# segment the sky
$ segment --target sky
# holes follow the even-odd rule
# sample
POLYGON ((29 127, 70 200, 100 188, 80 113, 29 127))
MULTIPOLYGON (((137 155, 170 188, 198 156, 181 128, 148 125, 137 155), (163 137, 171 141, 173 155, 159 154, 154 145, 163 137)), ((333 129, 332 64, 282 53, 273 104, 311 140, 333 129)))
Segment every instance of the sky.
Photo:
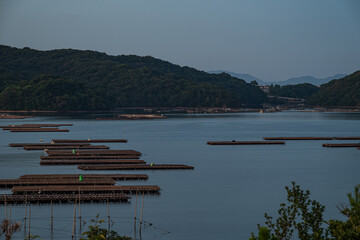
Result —
POLYGON ((99 51, 112 55, 131 54, 156 57, 183 66, 188 66, 206 71, 225 70, 238 73, 247 73, 266 81, 281 81, 289 78, 309 75, 320 78, 342 73, 349 74, 360 69, 360 0, 175 0, 23 0, 0 0, 0 44, 21 48, 28 47, 40 50, 47 50, 68 48, 99 51))

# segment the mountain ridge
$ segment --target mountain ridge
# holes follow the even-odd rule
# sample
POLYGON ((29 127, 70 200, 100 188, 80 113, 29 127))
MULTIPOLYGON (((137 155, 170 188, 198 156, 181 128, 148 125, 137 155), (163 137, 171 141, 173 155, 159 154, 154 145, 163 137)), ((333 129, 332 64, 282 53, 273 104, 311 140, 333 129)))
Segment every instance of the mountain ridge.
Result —
POLYGON ((293 77, 286 80, 280 81, 265 81, 249 74, 237 73, 229 71, 224 70, 220 70, 218 71, 209 71, 207 72, 217 74, 223 72, 224 72, 231 75, 232 76, 242 79, 249 83, 254 80, 258 82, 260 86, 261 85, 271 85, 271 84, 275 85, 277 84, 281 86, 288 85, 293 85, 307 83, 317 86, 330 82, 332 80, 336 79, 340 79, 348 75, 349 74, 335 74, 335 75, 323 78, 318 78, 311 76, 305 76, 293 77))

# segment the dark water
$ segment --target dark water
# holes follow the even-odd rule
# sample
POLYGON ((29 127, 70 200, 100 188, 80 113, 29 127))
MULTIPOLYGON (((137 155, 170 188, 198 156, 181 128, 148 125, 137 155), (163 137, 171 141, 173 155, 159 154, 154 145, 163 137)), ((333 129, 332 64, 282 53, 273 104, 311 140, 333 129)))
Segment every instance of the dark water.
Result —
MULTIPOLYGON (((0 125, 30 123, 74 123, 69 133, 11 133, 7 131, 0 131, 0 178, 16 178, 22 174, 59 173, 145 173, 149 175, 148 182, 127 182, 118 184, 155 184, 161 186, 161 196, 145 196, 143 217, 146 223, 143 227, 142 238, 146 240, 159 239, 248 239, 251 231, 256 231, 256 224, 265 222, 263 216, 265 212, 275 215, 280 203, 285 201, 285 187, 293 181, 310 190, 313 198, 326 205, 326 218, 340 218, 335 205, 342 201, 346 201, 346 193, 351 192, 356 184, 360 184, 360 151, 355 148, 332 149, 322 148, 321 144, 329 141, 288 141, 286 145, 260 146, 210 146, 205 143, 210 140, 261 140, 263 136, 360 136, 360 114, 352 113, 329 113, 283 112, 270 114, 244 113, 226 115, 173 115, 164 120, 138 121, 102 121, 64 117, 40 117, 23 120, 0 120, 0 125), (194 165, 196 170, 158 171, 104 171, 84 172, 77 170, 76 166, 39 166, 41 151, 27 151, 6 146, 11 142, 38 142, 40 138, 47 142, 56 138, 81 139, 94 138, 126 138, 130 142, 106 144, 113 149, 134 149, 142 152, 144 161, 158 163, 180 163, 194 165)), ((54 210, 54 233, 50 233, 50 205, 32 206, 31 232, 45 239, 71 239, 71 231, 74 205, 55 205, 54 210)), ((125 235, 134 236, 135 195, 130 204, 110 204, 111 228, 125 235)), ((89 226, 89 220, 98 214, 107 221, 107 204, 81 205, 82 216, 89 226)), ((12 206, 12 218, 21 221, 24 217, 24 206, 12 206)), ((0 218, 4 217, 4 207, 0 205, 0 218)), ((24 231, 16 235, 16 239, 23 239, 24 231)), ((77 233, 79 233, 79 223, 77 223, 77 233)), ((140 207, 136 213, 140 216, 140 207)))

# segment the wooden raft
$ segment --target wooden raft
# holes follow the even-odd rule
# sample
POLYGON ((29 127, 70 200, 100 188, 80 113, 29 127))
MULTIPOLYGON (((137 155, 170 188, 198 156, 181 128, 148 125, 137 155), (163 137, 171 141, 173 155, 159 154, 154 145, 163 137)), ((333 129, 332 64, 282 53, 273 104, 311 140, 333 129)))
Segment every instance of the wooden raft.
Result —
POLYGON ((90 156, 72 155, 74 156, 67 155, 61 156, 63 155, 57 155, 55 156, 41 156, 41 159, 44 160, 110 160, 129 159, 140 159, 140 157, 135 155, 124 155, 106 156, 90 156))
POLYGON ((105 143, 122 142, 127 142, 127 140, 125 139, 89 139, 81 140, 63 139, 53 139, 52 141, 55 143, 105 143))
POLYGON ((25 147, 30 146, 35 147, 39 147, 60 146, 72 146, 76 147, 81 146, 89 146, 92 144, 88 143, 10 143, 9 146, 12 147, 25 147))
POLYGON ((114 179, 110 178, 84 178, 83 181, 79 181, 79 180, 78 176, 77 178, 67 178, 58 179, 50 178, 28 179, 6 179, 0 180, 0 188, 11 188, 15 186, 25 186, 56 185, 115 185, 116 181, 114 179))
POLYGON ((35 195, 60 193, 90 193, 122 193, 135 194, 136 192, 140 193, 149 194, 159 194, 160 187, 153 185, 144 185, 110 186, 105 185, 103 186, 94 186, 74 185, 70 186, 58 185, 56 186, 16 186, 12 188, 12 192, 17 195, 20 194, 35 194, 35 195))
POLYGON ((194 169, 194 167, 192 166, 184 165, 158 164, 151 166, 153 165, 146 165, 138 164, 140 165, 127 164, 129 165, 123 164, 115 164, 111 165, 82 165, 78 166, 78 169, 85 170, 165 170, 186 169, 194 169))
POLYGON ((123 159, 115 160, 108 160, 104 159, 106 160, 42 160, 40 161, 40 165, 77 165, 96 164, 144 164, 147 163, 143 160, 127 160, 123 159))
POLYGON ((234 141, 208 141, 207 144, 210 145, 272 145, 285 144, 285 142, 281 141, 238 141, 232 140, 234 141))
POLYGON ((79 146, 24 146, 24 150, 46 150, 44 149, 51 150, 65 150, 63 149, 69 150, 67 149, 83 150, 104 149, 109 149, 110 147, 104 145, 88 146, 81 146, 77 145, 79 146))
POLYGON ((78 156, 103 156, 122 155, 131 155, 140 156, 141 154, 140 152, 133 150, 86 150, 88 151, 82 150, 77 150, 74 154, 72 151, 68 150, 49 150, 47 152, 49 156, 55 156, 59 155, 63 156, 67 155, 72 156, 80 155, 78 156))
MULTIPOLYGON (((79 194, 51 194, 29 195, 0 195, 0 205, 9 204, 25 204, 23 203, 38 204, 59 203, 74 203, 75 201, 79 202, 79 194)), ((82 203, 103 202, 119 202, 126 203, 131 198, 121 193, 98 193, 96 194, 80 194, 80 200, 82 203)))
POLYGON ((336 147, 338 148, 343 147, 341 148, 348 147, 360 147, 360 143, 356 143, 342 144, 331 144, 325 143, 327 144, 322 144, 323 147, 335 148, 336 147))
POLYGON ((64 179, 73 178, 78 179, 79 175, 83 175, 83 179, 91 178, 89 179, 104 178, 110 178, 116 180, 146 180, 148 179, 148 175, 142 174, 33 174, 31 175, 23 175, 18 178, 21 179, 45 179, 43 178, 50 179, 61 179, 66 178, 64 179))

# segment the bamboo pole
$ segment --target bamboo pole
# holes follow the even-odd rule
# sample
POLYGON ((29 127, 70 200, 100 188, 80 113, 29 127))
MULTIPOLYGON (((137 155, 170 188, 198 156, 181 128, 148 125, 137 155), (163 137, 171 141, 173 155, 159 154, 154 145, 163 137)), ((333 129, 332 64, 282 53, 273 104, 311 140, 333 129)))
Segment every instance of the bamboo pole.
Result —
POLYGON ((144 193, 143 191, 142 202, 141 216, 140 219, 140 227, 139 231, 141 232, 142 224, 143 213, 144 199, 144 193))
POLYGON ((109 206, 109 199, 107 199, 107 203, 108 215, 108 232, 110 232, 110 219, 109 206))
POLYGON ((134 218, 136 222, 137 207, 137 198, 138 190, 136 190, 136 194, 135 207, 135 217, 134 218))
POLYGON ((81 214, 81 198, 80 187, 79 190, 79 215, 80 221, 81 223, 81 217, 82 219, 81 214))
POLYGON ((30 223, 31 217, 31 209, 29 205, 29 218, 28 223, 29 221, 28 232, 28 238, 29 240, 31 235, 30 232, 31 234, 30 230, 31 229, 30 226, 31 221, 30 223))
POLYGON ((25 215, 24 220, 26 225, 27 211, 27 193, 26 191, 25 205, 25 215))
POLYGON ((74 212, 73 224, 72 231, 72 240, 74 239, 74 235, 76 220, 76 207, 77 201, 75 201, 74 212))
POLYGON ((53 203, 51 199, 51 230, 53 227, 53 203))
POLYGON ((5 219, 7 219, 7 203, 6 194, 4 198, 5 204, 4 202, 5 208, 5 219))

